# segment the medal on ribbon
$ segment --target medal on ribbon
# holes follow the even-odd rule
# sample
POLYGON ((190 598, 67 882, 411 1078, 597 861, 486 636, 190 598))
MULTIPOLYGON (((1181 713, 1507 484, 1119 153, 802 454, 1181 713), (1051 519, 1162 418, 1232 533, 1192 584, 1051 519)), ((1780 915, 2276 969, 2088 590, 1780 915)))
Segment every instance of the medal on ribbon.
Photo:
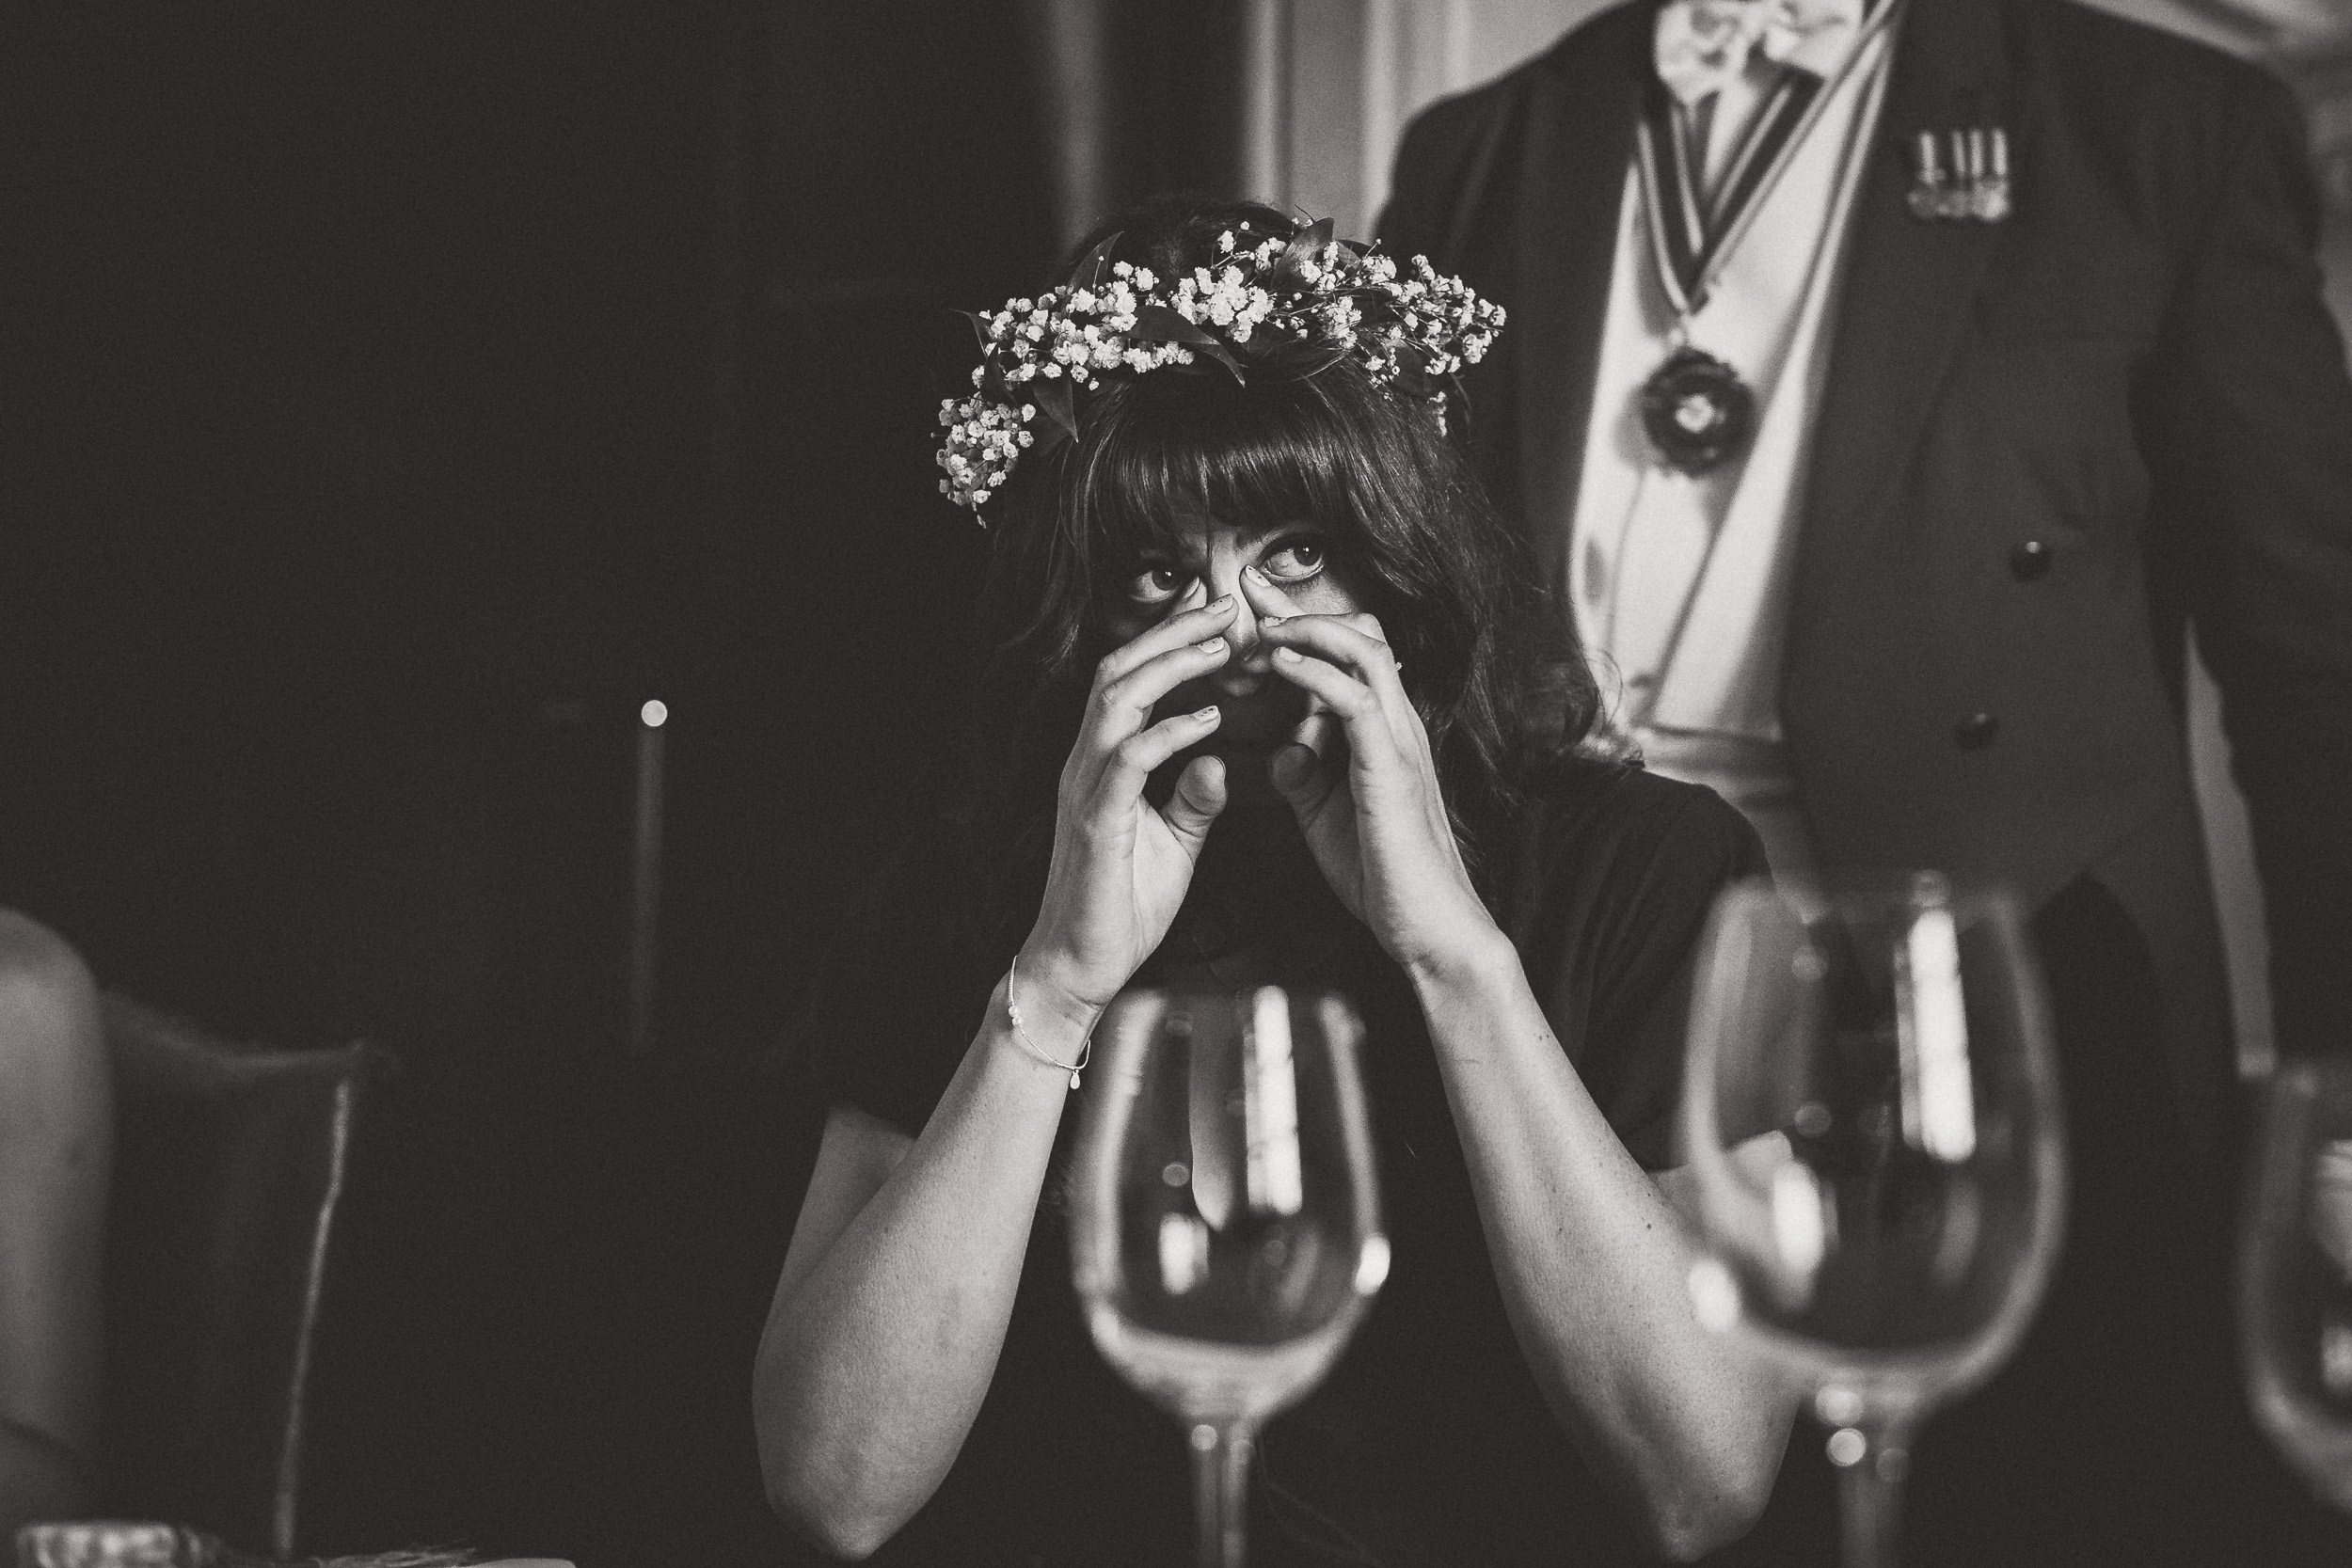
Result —
POLYGON ((1671 467, 1692 477, 1711 472, 1745 451, 1756 427, 1756 400, 1753 392, 1726 362, 1687 344, 1675 351, 1644 384, 1639 399, 1643 429, 1657 453, 1671 467))
POLYGON ((1645 435, 1664 467, 1693 478, 1713 472, 1743 456, 1756 432, 1756 398, 1733 366, 1691 343, 1692 319, 1706 304, 1712 282, 1742 237, 1828 99, 1832 72, 1841 76, 1860 52, 1853 36, 1883 24, 1895 6, 1854 0, 1674 0, 1661 13, 1656 36, 1657 69, 1637 130, 1637 157, 1657 276, 1677 315, 1672 352, 1640 389, 1640 413, 1645 435), (1749 67, 1752 54, 1776 65, 1780 72, 1709 199, 1702 195, 1703 150, 1695 145, 1688 110, 1749 67))

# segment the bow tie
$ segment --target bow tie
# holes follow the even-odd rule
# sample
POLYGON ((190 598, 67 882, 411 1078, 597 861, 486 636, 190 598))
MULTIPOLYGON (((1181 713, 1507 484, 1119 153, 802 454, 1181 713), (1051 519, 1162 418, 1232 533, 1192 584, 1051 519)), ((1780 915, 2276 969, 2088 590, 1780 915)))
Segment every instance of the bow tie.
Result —
POLYGON ((1825 78, 1835 74, 1859 33, 1866 15, 1865 0, 1669 0, 1659 14, 1655 33, 1655 61, 1659 77, 1680 103, 1692 106, 1745 74, 1755 55, 1772 65, 1797 68, 1825 78))

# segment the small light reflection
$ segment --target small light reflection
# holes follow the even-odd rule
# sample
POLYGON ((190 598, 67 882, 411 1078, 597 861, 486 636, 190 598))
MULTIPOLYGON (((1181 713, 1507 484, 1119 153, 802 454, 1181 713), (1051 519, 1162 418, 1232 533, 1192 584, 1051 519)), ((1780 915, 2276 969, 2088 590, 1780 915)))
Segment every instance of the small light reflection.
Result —
POLYGON ((1173 1212, 1163 1215, 1159 1227, 1158 1249, 1163 1290, 1170 1296, 1182 1296, 1196 1288, 1208 1273, 1210 1230, 1199 1217, 1173 1212))
POLYGON ((1943 1161, 1961 1164, 1974 1155, 1976 1140, 1969 1051, 1956 926, 1949 909, 1933 907, 1918 911, 1896 960, 1897 1013, 1904 1141, 1943 1161))
POLYGON ((648 700, 641 708, 641 721, 646 728, 659 728, 665 724, 668 717, 668 710, 665 704, 658 700, 648 700))
POLYGON ((1295 1084, 1288 995, 1279 987, 1261 987, 1252 997, 1252 1023, 1244 1042, 1245 1184, 1251 1211, 1295 1215, 1303 1206, 1301 1156, 1298 1139, 1295 1084))
POLYGON ((1384 1235, 1375 1233, 1366 1238, 1362 1245, 1355 1276, 1355 1288, 1359 1294, 1371 1295, 1377 1291, 1388 1276, 1391 1262, 1391 1245, 1384 1235))
POLYGON ((2338 1139, 2323 1144, 2312 1159, 2307 1224, 2312 1240, 2343 1277, 2352 1281, 2352 1140, 2338 1139))
POLYGON ((1778 1166, 1772 1179, 1770 1203, 1775 1244, 1781 1263, 1792 1274, 1803 1277, 1808 1282, 1825 1256, 1828 1225, 1821 1190, 1810 1168, 1791 1159, 1778 1166))
POLYGON ((2320 1337, 2320 1378, 2323 1386, 2331 1398, 2342 1399, 2352 1394, 2352 1324, 2336 1320, 2322 1323, 2320 1337))
POLYGON ((1841 1384, 1829 1384, 1816 1393, 1814 1403, 1816 1416, 1822 1422, 1833 1427, 1848 1426, 1861 1419, 1864 1404, 1859 1392, 1841 1384))

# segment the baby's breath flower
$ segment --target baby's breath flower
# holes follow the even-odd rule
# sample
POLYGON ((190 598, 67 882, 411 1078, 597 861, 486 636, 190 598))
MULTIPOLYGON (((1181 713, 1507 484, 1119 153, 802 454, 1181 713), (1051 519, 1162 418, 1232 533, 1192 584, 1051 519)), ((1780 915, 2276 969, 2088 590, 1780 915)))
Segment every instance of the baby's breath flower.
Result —
POLYGON ((1196 352, 1180 343, 1131 340, 1144 307, 1160 306, 1239 346, 1253 343, 1262 333, 1352 346, 1359 361, 1378 385, 1390 386, 1411 373, 1411 393, 1433 402, 1442 429, 1444 394, 1438 384, 1482 358, 1504 323, 1504 312, 1416 256, 1403 282, 1392 259, 1331 243, 1302 256, 1278 288, 1269 286, 1292 241, 1270 236, 1243 250, 1241 234, 1229 230, 1218 236, 1214 267, 1198 267, 1165 287, 1150 269, 1119 261, 1100 286, 1059 285, 1036 299, 1019 298, 979 318, 983 363, 972 372, 973 396, 943 400, 938 420, 947 434, 937 456, 942 494, 975 512, 1009 480, 1021 452, 1035 445, 1036 403, 1001 404, 986 396, 992 364, 1005 388, 1023 388, 1041 374, 1090 392, 1101 388, 1101 371, 1132 373, 1197 363, 1196 352))

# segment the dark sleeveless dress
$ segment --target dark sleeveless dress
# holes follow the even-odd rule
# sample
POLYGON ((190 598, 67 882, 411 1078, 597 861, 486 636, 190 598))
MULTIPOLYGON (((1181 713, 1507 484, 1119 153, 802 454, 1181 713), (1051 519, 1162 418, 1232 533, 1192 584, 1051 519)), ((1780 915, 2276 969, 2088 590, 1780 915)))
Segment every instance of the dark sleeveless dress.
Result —
MULTIPOLYGON (((1137 980, 1327 985, 1354 998, 1368 1024, 1364 1060, 1393 1268, 1386 1286, 1327 1383, 1266 1427, 1251 1488, 1252 1564, 1506 1565, 1641 1560, 1637 1540, 1544 1406, 1505 1321, 1459 1144, 1422 1021, 1405 976, 1329 893, 1288 822, 1252 834, 1218 824, 1177 926, 1137 980)), ((1581 1042, 1576 1069, 1617 1134, 1646 1167, 1670 1164, 1692 953, 1715 892, 1766 867, 1752 829, 1712 793, 1619 765, 1580 762, 1565 768, 1526 811, 1508 863, 1492 867, 1498 912, 1561 1039, 1581 1042)), ((1177 1423, 1121 1383, 1091 1347, 1071 1285, 1064 1176, 1071 1115, 1055 1151, 1002 1355, 976 1425, 943 1488, 875 1560, 881 1563, 1184 1567, 1193 1553, 1188 1456, 1177 1423)), ((844 939, 802 1036, 823 1094, 917 1134, 973 1037, 1021 930, 989 929, 971 831, 950 813, 911 838, 844 939)))

